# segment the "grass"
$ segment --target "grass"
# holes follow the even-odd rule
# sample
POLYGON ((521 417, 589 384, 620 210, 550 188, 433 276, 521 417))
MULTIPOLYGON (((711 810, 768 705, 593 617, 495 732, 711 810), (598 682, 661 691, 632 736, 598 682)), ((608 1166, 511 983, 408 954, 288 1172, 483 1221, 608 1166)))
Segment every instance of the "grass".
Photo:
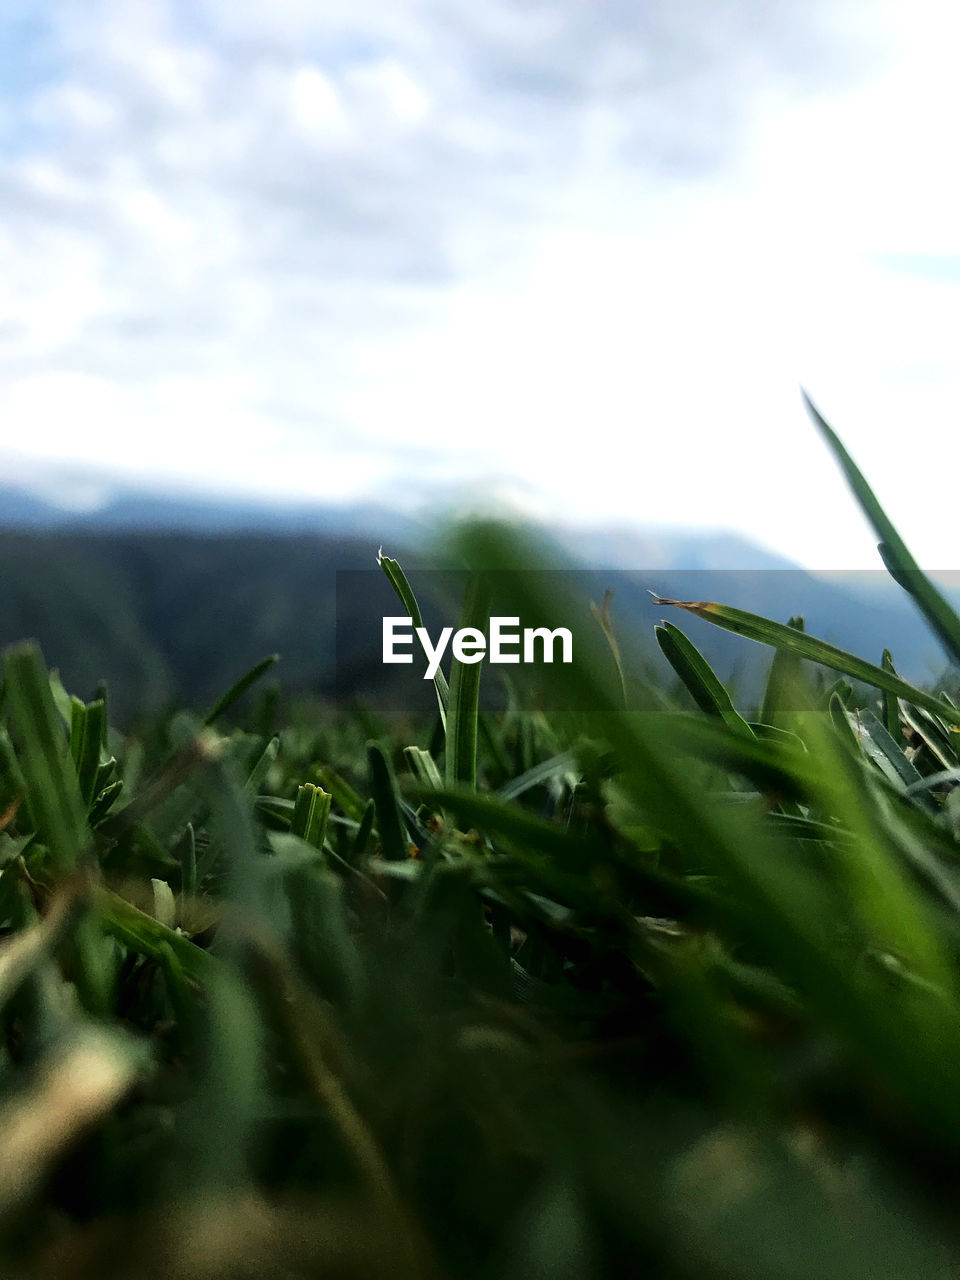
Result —
MULTIPOLYGON (((960 711, 946 694, 907 685, 884 650, 875 664, 809 636, 798 617, 784 625, 712 602, 663 601, 663 677, 681 680, 697 710, 675 710, 623 671, 610 602, 605 600, 587 660, 552 669, 558 711, 549 716, 513 701, 496 717, 481 711, 478 665, 436 679, 438 721, 391 733, 364 714, 275 725, 255 686, 274 659, 260 662, 203 715, 178 714, 139 743, 112 730, 106 687, 87 703, 68 694, 32 644, 4 654, 0 751, 0 1273, 13 1277, 610 1277, 942 1277, 960 1272, 955 1206, 960 1180, 960 711), (738 707, 677 622, 689 610, 775 653, 760 708, 738 707)), ((842 445, 810 406, 901 582, 954 658, 960 623, 916 565, 842 445)), ((500 528, 472 527, 459 532, 454 551, 473 572, 460 625, 482 622, 489 571, 536 567, 536 555, 500 528)), ((570 614, 556 575, 516 574, 512 609, 533 626, 570 614)), ((396 560, 381 565, 411 615, 416 597, 396 560)))

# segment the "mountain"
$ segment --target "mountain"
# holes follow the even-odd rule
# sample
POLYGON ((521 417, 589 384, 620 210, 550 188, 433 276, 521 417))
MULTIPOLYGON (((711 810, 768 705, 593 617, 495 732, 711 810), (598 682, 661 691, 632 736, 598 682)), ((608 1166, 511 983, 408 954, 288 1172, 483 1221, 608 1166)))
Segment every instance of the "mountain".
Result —
POLYGON ((281 503, 210 496, 192 497, 118 487, 100 504, 88 509, 78 510, 56 504, 20 487, 0 484, 0 530, 67 530, 75 532, 173 532, 207 534, 241 533, 308 534, 342 537, 364 535, 376 529, 381 537, 407 541, 418 535, 419 522, 385 505, 370 503, 339 505, 315 503, 281 503))
MULTIPOLYGON (((374 561, 381 542, 410 568, 426 615, 453 623, 457 614, 422 567, 429 563, 427 524, 373 506, 288 508, 121 493, 94 513, 68 513, 12 488, 0 494, 0 566, 0 644, 35 636, 70 688, 88 696, 100 677, 109 676, 114 715, 122 722, 171 698, 207 705, 265 653, 280 652, 277 680, 293 695, 330 695, 338 688, 411 706, 423 691, 404 668, 383 667, 379 618, 398 607, 374 561)), ((574 530, 559 527, 546 531, 559 560, 575 570, 583 607, 611 588, 614 625, 630 661, 671 676, 655 644, 653 627, 665 615, 684 628, 725 679, 733 678, 743 699, 757 699, 771 651, 653 601, 650 591, 668 599, 714 599, 780 620, 803 614, 808 631, 877 663, 888 646, 902 675, 929 684, 944 670, 944 657, 904 593, 890 580, 851 575, 812 575, 732 534, 608 527, 574 530)))
MULTIPOLYGON (((192 497, 112 485, 101 503, 80 510, 55 503, 22 486, 0 485, 0 529, 100 533, 166 532, 208 534, 262 533, 277 534, 312 534, 341 537, 368 537, 406 547, 419 542, 438 520, 405 515, 383 503, 370 502, 339 505, 316 503, 285 503, 237 499, 207 495, 192 497)), ((574 528, 558 524, 550 529, 554 542, 575 561, 597 567, 624 569, 637 568, 728 569, 793 568, 789 561, 728 531, 698 531, 617 525, 574 528)), ((430 504, 451 519, 458 510, 448 495, 430 504)))
MULTIPOLYGON (((114 711, 121 722, 170 698, 207 705, 265 653, 280 652, 277 680, 293 695, 330 695, 337 686, 401 704, 423 692, 405 668, 382 667, 380 617, 399 609, 382 574, 375 568, 376 539, 284 534, 22 532, 0 534, 0 644, 35 636, 70 688, 88 696, 99 678, 109 676, 114 711)), ((735 677, 743 697, 755 698, 770 658, 770 651, 654 601, 649 592, 674 599, 718 599, 783 621, 801 612, 811 632, 876 662, 887 645, 905 677, 928 682, 942 671, 943 660, 921 621, 893 584, 888 598, 869 602, 799 570, 668 570, 579 570, 569 575, 585 606, 611 588, 614 623, 626 654, 670 676, 654 644, 653 627, 664 615, 681 625, 725 678, 735 677)), ((455 623, 456 607, 441 608, 436 576, 416 569, 417 556, 400 553, 429 617, 455 623)))
POLYGON ((0 527, 15 529, 49 529, 62 527, 70 521, 70 512, 64 508, 51 503, 25 489, 17 487, 0 485, 0 527))
POLYGON ((375 549, 369 541, 311 535, 157 533, 0 532, 0 642, 7 643, 28 637, 38 639, 49 663, 59 668, 67 686, 86 697, 100 678, 109 677, 114 712, 122 722, 171 698, 198 705, 211 702, 252 664, 269 652, 281 652, 283 683, 293 694, 317 694, 330 679, 334 651, 337 569, 374 566, 375 549))
POLYGON ((652 569, 710 570, 797 570, 797 566, 785 558, 726 530, 700 530, 612 525, 603 525, 578 529, 560 528, 555 531, 556 542, 575 560, 594 567, 623 570, 652 569))

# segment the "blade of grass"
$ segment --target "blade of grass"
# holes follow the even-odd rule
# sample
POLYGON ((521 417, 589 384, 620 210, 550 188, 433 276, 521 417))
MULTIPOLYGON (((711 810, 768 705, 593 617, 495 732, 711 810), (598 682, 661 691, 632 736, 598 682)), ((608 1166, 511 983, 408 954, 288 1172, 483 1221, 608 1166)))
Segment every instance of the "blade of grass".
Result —
POLYGON ((374 803, 371 799, 367 804, 354 838, 349 859, 352 865, 356 865, 365 854, 374 824, 376 812, 374 803))
POLYGON ((667 621, 654 629, 660 649, 699 707, 707 714, 721 719, 730 727, 751 737, 755 736, 749 725, 736 710, 726 689, 701 653, 682 631, 667 621))
POLYGON ((5 728, 0 727, 0 804, 6 813, 12 804, 22 811, 23 818, 30 829, 35 829, 36 823, 30 810, 27 784, 10 738, 5 728))
POLYGON ((331 795, 336 803, 350 819, 359 823, 363 820, 365 805, 363 800, 356 791, 335 769, 327 764, 317 770, 316 775, 323 786, 331 795))
POLYGON ((218 969, 220 961, 178 932, 167 927, 117 894, 107 889, 95 890, 94 902, 106 930, 131 951, 162 962, 166 946, 174 953, 185 975, 193 982, 202 984, 218 969))
MULTIPOLYGON (((795 704, 797 691, 802 687, 802 670, 798 656, 785 650, 778 650, 774 653, 770 668, 759 718, 763 724, 783 727, 785 714, 796 709, 795 704)), ((787 626, 801 632, 805 631, 804 620, 801 616, 790 617, 787 626)))
POLYGON ((503 786, 498 793, 502 800, 512 800, 532 789, 554 778, 569 772, 577 773, 577 759, 573 752, 564 752, 543 761, 503 786))
POLYGON ((590 607, 591 614, 600 626, 607 641, 617 669, 622 690, 624 707, 629 706, 627 687, 621 653, 612 622, 611 609, 612 591, 608 588, 604 593, 601 606, 597 606, 595 602, 591 602, 590 607))
POLYGON ((804 390, 803 399, 807 411, 839 463, 849 485, 880 540, 879 551, 886 567, 894 579, 914 600, 953 661, 960 664, 960 618, 919 566, 886 514, 866 480, 838 437, 820 413, 804 390))
POLYGON ((69 756, 68 741, 55 707, 43 658, 36 646, 24 645, 7 650, 4 656, 6 694, 12 727, 20 749, 20 762, 27 786, 30 811, 37 824, 39 833, 59 869, 66 870, 75 867, 90 838, 85 809, 76 774, 69 756))
POLYGON ((79 699, 72 699, 70 747, 84 804, 88 809, 96 797, 101 753, 106 734, 105 705, 101 700, 84 705, 79 699))
MULTIPOLYGON (((881 691, 884 726, 891 738, 898 744, 902 741, 898 698, 888 691, 881 691)), ((883 651, 881 664, 884 670, 897 675, 890 652, 886 647, 883 651)))
POLYGON ((248 791, 256 794, 276 760, 279 753, 280 742, 278 737, 273 737, 269 741, 257 761, 253 766, 245 784, 248 791))
POLYGON ((329 817, 332 798, 330 794, 314 784, 308 783, 299 786, 290 827, 291 834, 299 837, 316 849, 322 849, 329 817))
MULTIPOLYGON (((414 628, 423 628, 422 614, 414 594, 398 561, 392 558, 383 556, 382 549, 378 552, 377 563, 388 579, 410 618, 414 628)), ((449 699, 449 688, 447 680, 442 670, 438 669, 433 681, 441 719, 445 728, 449 699)))
POLYGON ((908 759, 902 749, 888 731, 881 719, 869 708, 864 708, 860 713, 861 722, 864 729, 895 770, 898 777, 907 789, 922 779, 914 764, 908 759))
POLYGON ((953 782, 960 782, 960 768, 954 767, 921 778, 906 788, 908 794, 914 794, 953 782))
POLYGON ((436 789, 440 789, 442 785, 442 779, 438 768, 430 752, 414 745, 404 747, 404 756, 413 774, 422 785, 436 789))
POLYGON ((958 762, 957 751, 947 732, 936 716, 928 714, 922 709, 908 705, 902 709, 903 717, 907 724, 919 737, 936 760, 946 769, 955 766, 958 762))
POLYGON ((827 642, 744 610, 709 601, 681 601, 655 596, 655 602, 682 609, 722 628, 763 644, 786 651, 841 672, 882 690, 886 690, 915 705, 937 714, 951 723, 960 725, 960 713, 939 697, 912 686, 895 675, 827 642))
POLYGON ((234 683, 222 696, 207 714, 203 721, 204 726, 212 726, 228 708, 232 705, 260 678, 275 665, 280 655, 272 654, 262 659, 234 683))
POLYGON ((74 883, 60 892, 43 919, 0 942, 0 1011, 4 1008, 23 983, 43 960, 58 946, 83 909, 83 889, 79 883, 74 883))
POLYGON ((402 822, 396 784, 388 756, 381 745, 376 742, 368 742, 367 750, 371 790, 377 817, 377 827, 384 858, 389 861, 402 861, 408 858, 409 843, 402 822))
MULTIPOLYGON (((483 661, 470 663, 453 658, 451 666, 450 699, 448 706, 445 759, 445 781, 448 786, 461 784, 475 789, 476 779, 479 700, 479 691, 483 661)), ((483 630, 487 620, 489 596, 486 585, 481 575, 472 575, 467 584, 458 629, 471 628, 483 630)))

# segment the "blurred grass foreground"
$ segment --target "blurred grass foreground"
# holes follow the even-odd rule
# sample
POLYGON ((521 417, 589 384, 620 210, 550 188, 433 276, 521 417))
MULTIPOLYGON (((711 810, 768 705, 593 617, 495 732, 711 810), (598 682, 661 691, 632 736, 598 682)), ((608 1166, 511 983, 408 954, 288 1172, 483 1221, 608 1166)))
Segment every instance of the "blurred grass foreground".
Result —
MULTIPOLYGON (((0 745, 0 1274, 12 1280, 69 1277, 194 1280, 310 1277, 511 1280, 621 1276, 897 1279, 960 1276, 960 709, 947 694, 907 684, 887 650, 859 658, 808 634, 798 616, 781 623, 711 601, 661 601, 676 621, 691 613, 773 651, 761 705, 739 707, 679 625, 657 627, 664 674, 681 682, 683 703, 625 670, 609 603, 595 608, 594 648, 552 671, 551 713, 516 698, 488 713, 478 698, 482 666, 455 662, 435 679, 436 715, 391 736, 362 711, 278 726, 257 684, 268 658, 202 713, 178 713, 126 738, 112 726, 106 685, 88 701, 70 695, 30 643, 4 653, 0 745)), ((890 573, 912 598, 953 663, 960 663, 960 621, 918 567, 840 441, 809 406, 877 535, 890 573)), ((483 622, 485 572, 537 567, 534 553, 502 529, 468 527, 449 551, 473 573, 460 625, 483 622)), ((566 606, 554 576, 530 574, 513 611, 544 625, 566 606)), ((417 618, 416 581, 386 557, 380 564, 407 615, 417 618)))

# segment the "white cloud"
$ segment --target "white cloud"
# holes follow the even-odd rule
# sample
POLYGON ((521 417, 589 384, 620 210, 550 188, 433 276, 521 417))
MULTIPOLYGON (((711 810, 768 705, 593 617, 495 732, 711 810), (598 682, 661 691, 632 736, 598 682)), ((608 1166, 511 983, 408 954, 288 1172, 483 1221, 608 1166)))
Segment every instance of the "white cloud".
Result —
POLYGON ((370 109, 388 122, 410 127, 422 124, 430 113, 431 101, 423 87, 397 59, 389 57, 349 68, 345 75, 345 83, 356 94, 360 107, 370 109))
POLYGON ((381 0, 365 5, 207 0, 187 8, 168 0, 64 0, 45 9, 46 57, 0 112, 10 118, 0 141, 0 370, 1 446, 12 457, 98 466, 145 481, 337 498, 476 478, 572 514, 732 526, 814 564, 873 564, 872 540, 799 408, 797 381, 806 380, 928 560, 949 542, 953 516, 904 482, 904 448, 950 458, 959 398, 956 287, 891 269, 892 253, 960 255, 957 189, 949 167, 958 91, 934 1, 757 5, 660 0, 636 6, 554 0, 534 7, 506 0, 381 0))
POLYGON ((342 138, 347 128, 347 123, 340 95, 329 77, 315 65, 304 65, 294 69, 289 82, 290 103, 294 126, 309 139, 324 140, 342 138))

